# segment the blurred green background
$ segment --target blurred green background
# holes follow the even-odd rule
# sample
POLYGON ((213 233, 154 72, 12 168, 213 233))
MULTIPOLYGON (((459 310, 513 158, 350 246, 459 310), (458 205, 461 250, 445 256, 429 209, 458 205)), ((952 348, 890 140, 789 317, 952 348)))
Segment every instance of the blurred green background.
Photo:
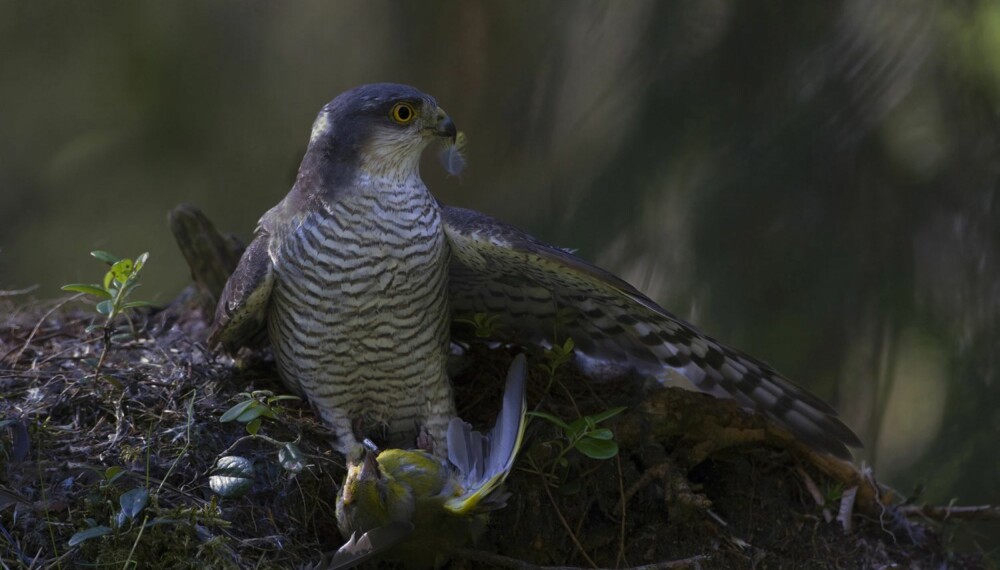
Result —
POLYGON ((689 0, 654 2, 321 2, 0 2, 0 290, 38 285, 37 297, 57 296, 62 283, 95 280, 103 270, 86 252, 100 247, 126 256, 151 251, 141 297, 166 303, 189 278, 166 227, 165 212, 180 201, 199 205, 221 227, 248 238, 258 217, 288 191, 317 109, 343 90, 374 80, 410 83, 434 95, 469 138, 469 167, 460 178, 448 178, 431 157, 422 167, 429 186, 446 203, 479 209, 579 253, 620 275, 716 337, 763 359, 835 404, 868 445, 859 457, 874 464, 879 477, 907 493, 922 482, 928 502, 1000 503, 1000 225, 1000 2, 910 0, 820 2, 689 0))

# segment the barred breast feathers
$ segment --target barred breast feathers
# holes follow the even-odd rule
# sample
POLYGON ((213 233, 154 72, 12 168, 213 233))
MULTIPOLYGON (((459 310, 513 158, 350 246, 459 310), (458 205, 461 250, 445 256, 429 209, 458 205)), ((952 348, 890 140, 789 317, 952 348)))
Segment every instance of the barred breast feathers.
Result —
POLYGON ((279 282, 275 292, 270 325, 274 330, 272 342, 283 379, 294 379, 316 404, 356 417, 365 416, 387 424, 390 433, 412 434, 420 424, 440 424, 436 431, 443 431, 443 416, 454 413, 450 389, 444 370, 448 339, 448 314, 446 293, 447 254, 438 205, 418 180, 402 187, 359 189, 312 212, 280 250, 275 258, 279 282))

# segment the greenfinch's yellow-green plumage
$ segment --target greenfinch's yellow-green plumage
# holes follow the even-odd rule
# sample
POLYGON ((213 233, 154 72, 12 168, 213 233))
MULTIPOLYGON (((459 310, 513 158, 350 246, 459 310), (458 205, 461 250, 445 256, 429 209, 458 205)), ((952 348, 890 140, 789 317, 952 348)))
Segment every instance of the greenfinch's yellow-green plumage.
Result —
POLYGON ((490 511, 504 506, 507 496, 500 488, 512 467, 523 437, 526 411, 525 392, 527 368, 524 356, 520 354, 512 363, 507 379, 501 412, 493 429, 486 435, 471 430, 469 425, 457 418, 451 421, 447 434, 449 459, 446 463, 432 454, 419 450, 388 449, 378 453, 361 447, 348 458, 348 472, 337 501, 337 521, 342 534, 351 539, 336 554, 332 568, 349 568, 375 555, 399 561, 412 568, 433 568, 447 562, 451 551, 472 541, 485 529, 490 511))

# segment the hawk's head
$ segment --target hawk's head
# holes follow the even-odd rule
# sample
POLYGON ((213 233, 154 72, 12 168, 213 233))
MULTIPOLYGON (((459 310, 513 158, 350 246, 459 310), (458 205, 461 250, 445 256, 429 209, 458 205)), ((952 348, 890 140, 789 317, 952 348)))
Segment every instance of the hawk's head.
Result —
POLYGON ((421 151, 436 137, 455 137, 457 132, 454 124, 433 98, 412 87, 398 84, 380 83, 361 86, 340 95, 323 107, 314 123, 307 153, 303 163, 303 170, 318 170, 328 182, 340 182, 362 175, 403 179, 416 175, 421 151))

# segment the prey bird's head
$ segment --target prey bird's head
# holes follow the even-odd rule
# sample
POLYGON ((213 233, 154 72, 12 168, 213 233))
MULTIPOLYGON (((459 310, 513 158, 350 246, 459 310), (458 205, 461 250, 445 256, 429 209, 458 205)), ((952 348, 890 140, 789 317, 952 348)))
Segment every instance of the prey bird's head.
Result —
POLYGON ((420 156, 425 147, 434 139, 440 137, 455 138, 457 131, 453 122, 432 97, 410 86, 386 83, 359 86, 340 95, 323 107, 314 123, 307 152, 299 175, 319 174, 328 183, 346 182, 364 176, 403 180, 417 175, 420 156))
MULTIPOLYGON (((364 447, 358 446, 347 454, 347 474, 338 494, 336 512, 338 523, 345 535, 350 535, 354 530, 366 531, 389 523, 394 520, 408 520, 412 517, 415 506, 414 486, 399 480, 393 473, 399 474, 399 469, 391 470, 382 465, 383 454, 366 440, 364 447)), ((389 450, 391 456, 401 450, 389 450)))

